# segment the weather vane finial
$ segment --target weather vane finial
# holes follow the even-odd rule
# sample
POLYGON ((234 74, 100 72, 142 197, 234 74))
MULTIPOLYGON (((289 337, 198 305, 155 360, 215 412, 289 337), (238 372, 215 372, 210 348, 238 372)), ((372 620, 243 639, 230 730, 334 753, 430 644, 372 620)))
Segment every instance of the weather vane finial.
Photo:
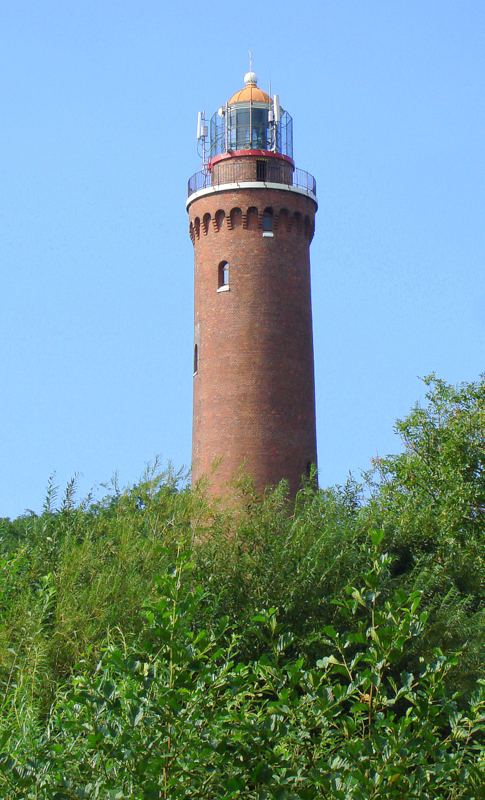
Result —
POLYGON ((248 49, 249 61, 249 72, 246 73, 244 77, 244 82, 246 86, 257 86, 257 75, 253 71, 253 58, 252 51, 248 49))

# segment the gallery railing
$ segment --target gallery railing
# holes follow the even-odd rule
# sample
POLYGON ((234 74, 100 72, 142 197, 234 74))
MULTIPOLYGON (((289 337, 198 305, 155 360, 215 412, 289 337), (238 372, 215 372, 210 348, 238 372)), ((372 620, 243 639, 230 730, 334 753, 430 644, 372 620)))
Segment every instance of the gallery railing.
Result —
MULTIPOLYGON (((248 182, 248 174, 246 164, 239 162, 232 163, 224 163, 224 168, 216 171, 201 170, 192 175, 188 182, 188 196, 200 190, 228 183, 248 182)), ((316 181, 313 175, 304 170, 297 168, 291 173, 289 182, 288 164, 271 163, 269 160, 266 164, 266 174, 263 183, 279 183, 300 188, 316 196, 316 181)))

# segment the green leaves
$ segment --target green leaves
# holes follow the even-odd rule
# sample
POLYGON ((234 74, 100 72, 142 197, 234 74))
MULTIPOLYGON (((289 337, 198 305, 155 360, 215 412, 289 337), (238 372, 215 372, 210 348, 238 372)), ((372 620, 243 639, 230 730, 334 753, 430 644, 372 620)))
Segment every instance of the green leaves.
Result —
POLYGON ((378 460, 364 495, 355 483, 322 491, 307 483, 292 505, 283 485, 260 500, 246 487, 247 508, 232 514, 210 506, 198 492, 178 491, 174 481, 152 478, 123 493, 117 488, 99 504, 74 507, 72 485, 58 510, 52 480, 44 515, 0 522, 0 795, 8 800, 96 798, 196 798, 388 800, 474 800, 480 796, 480 750, 483 725, 483 692, 460 694, 456 689, 474 687, 479 669, 481 550, 480 512, 485 507, 483 468, 483 384, 453 388, 430 377, 428 403, 397 424, 405 452, 378 460))
MULTIPOLYGON (((184 562, 158 582, 164 593, 146 609, 147 626, 156 638, 141 636, 139 645, 124 657, 118 649, 107 651, 98 667, 96 683, 79 678, 72 702, 67 695, 59 709, 55 738, 66 743, 62 750, 47 748, 50 776, 61 775, 60 767, 75 777, 73 785, 85 786, 88 775, 99 796, 115 796, 119 790, 132 797, 318 798, 324 796, 352 798, 432 798, 467 775, 456 797, 465 797, 473 779, 474 752, 472 743, 479 707, 477 703, 467 712, 446 695, 443 681, 449 664, 439 651, 429 664, 423 664, 420 675, 404 671, 397 675, 394 669, 399 654, 419 625, 419 596, 398 591, 389 600, 380 600, 381 592, 368 590, 387 570, 387 560, 376 557, 379 543, 371 539, 369 554, 373 567, 364 577, 364 588, 346 587, 342 600, 350 628, 340 631, 333 625, 323 625, 322 644, 334 650, 311 666, 303 660, 280 662, 287 646, 292 644, 292 635, 282 630, 274 607, 253 615, 253 623, 262 627, 269 648, 261 659, 245 664, 235 661, 222 633, 219 637, 197 628, 197 612, 205 593, 183 585, 184 562)), ((59 791, 54 778, 49 791, 59 791)))

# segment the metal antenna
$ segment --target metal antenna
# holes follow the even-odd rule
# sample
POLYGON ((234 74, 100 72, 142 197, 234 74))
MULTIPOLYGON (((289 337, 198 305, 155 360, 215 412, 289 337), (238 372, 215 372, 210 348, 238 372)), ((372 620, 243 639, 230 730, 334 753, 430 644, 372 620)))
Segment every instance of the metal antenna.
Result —
POLYGON ((253 65, 253 60, 252 51, 250 50, 248 51, 249 59, 249 71, 252 72, 253 70, 252 63, 253 65))
MULTIPOLYGON (((270 140, 269 144, 271 149, 274 149, 274 144, 273 140, 276 140, 274 126, 274 121, 272 122, 270 126, 270 140)), ((272 97, 271 90, 272 92, 271 78, 270 76, 269 83, 269 91, 268 93, 270 98, 272 97)), ((270 121, 271 117, 270 116, 270 110, 268 113, 268 120, 270 121)), ((270 108, 271 110, 271 105, 270 108)))

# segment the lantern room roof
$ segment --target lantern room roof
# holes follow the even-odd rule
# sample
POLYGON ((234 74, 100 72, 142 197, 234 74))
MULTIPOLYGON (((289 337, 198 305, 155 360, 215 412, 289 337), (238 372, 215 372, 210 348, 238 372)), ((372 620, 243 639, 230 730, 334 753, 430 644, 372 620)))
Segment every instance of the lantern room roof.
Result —
POLYGON ((257 86, 257 75, 253 72, 248 72, 244 77, 245 86, 241 89, 232 95, 228 102, 228 105, 251 102, 271 104, 271 97, 257 86))

